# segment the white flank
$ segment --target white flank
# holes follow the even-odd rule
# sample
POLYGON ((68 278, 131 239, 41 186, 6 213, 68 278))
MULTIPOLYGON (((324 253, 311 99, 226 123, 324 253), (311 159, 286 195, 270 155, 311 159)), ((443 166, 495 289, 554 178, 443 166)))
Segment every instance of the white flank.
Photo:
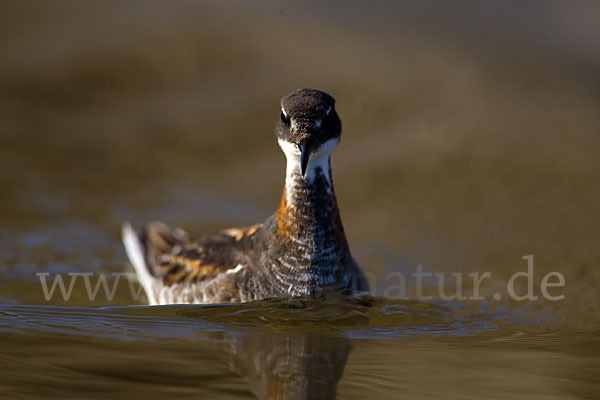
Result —
POLYGON ((156 305, 157 303, 153 289, 153 283, 154 279, 150 274, 146 265, 143 248, 138 238, 137 234, 130 224, 126 222, 122 227, 122 239, 129 259, 136 271, 139 281, 146 293, 150 305, 156 305))

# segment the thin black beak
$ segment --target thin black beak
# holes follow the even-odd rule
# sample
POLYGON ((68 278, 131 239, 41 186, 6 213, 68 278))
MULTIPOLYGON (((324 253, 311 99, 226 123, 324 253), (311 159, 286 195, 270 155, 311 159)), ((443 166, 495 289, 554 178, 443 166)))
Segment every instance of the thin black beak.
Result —
POLYGON ((308 164, 311 152, 312 152, 312 144, 309 140, 305 139, 303 139, 299 142, 298 146, 301 153, 301 169, 302 177, 304 177, 308 164))

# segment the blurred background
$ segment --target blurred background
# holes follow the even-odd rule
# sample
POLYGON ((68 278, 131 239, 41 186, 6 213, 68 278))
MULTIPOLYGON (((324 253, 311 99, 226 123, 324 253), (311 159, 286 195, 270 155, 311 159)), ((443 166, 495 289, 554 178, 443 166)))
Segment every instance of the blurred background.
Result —
MULTIPOLYGON (((0 0, 0 365, 0 392, 11 398, 153 398, 334 398, 451 398, 569 399, 598 397, 600 368, 600 207, 600 1, 583 1, 308 1, 66 1, 0 0), (36 273, 63 274, 82 272, 97 275, 131 271, 120 241, 120 225, 125 219, 137 225, 156 219, 187 229, 194 236, 261 221, 277 208, 284 179, 284 158, 272 134, 281 96, 298 87, 318 88, 334 95, 343 124, 342 142, 333 153, 333 176, 344 224, 353 254, 373 280, 373 293, 380 295, 399 281, 385 278, 396 271, 409 278, 419 264, 428 272, 492 273, 479 289, 486 302, 392 302, 384 299, 310 305, 292 302, 215 307, 96 307, 146 304, 143 298, 133 300, 126 281, 119 284, 113 301, 102 295, 91 301, 82 280, 75 284, 69 302, 56 295, 47 302, 36 273), (546 272, 560 272, 565 278, 564 288, 551 288, 550 294, 566 296, 560 301, 508 301, 505 296, 508 277, 526 269, 525 255, 534 255, 534 296, 546 272)), ((414 282, 407 278, 406 296, 415 295, 414 282)), ((463 282, 463 295, 472 294, 470 280, 463 282)), ((520 280, 516 292, 525 293, 526 281, 520 280)), ((445 293, 454 293, 449 274, 445 293)), ((439 297, 433 282, 425 289, 439 297)))
POLYGON ((344 223, 354 254, 366 270, 379 277, 393 271, 411 273, 419 263, 428 271, 491 271, 494 277, 483 290, 493 294, 515 272, 525 270, 524 255, 534 254, 536 283, 549 271, 560 271, 566 277, 565 301, 548 305, 586 324, 598 322, 600 162, 600 3, 593 1, 516 1, 292 2, 106 1, 0 1, 0 152, 2 192, 0 199, 0 294, 3 302, 43 304, 37 272, 119 272, 127 266, 119 238, 120 223, 126 219, 138 224, 158 218, 198 235, 262 220, 277 208, 284 175, 284 158, 272 134, 281 96, 298 87, 320 88, 335 96, 343 123, 343 140, 334 153, 333 172, 344 223))

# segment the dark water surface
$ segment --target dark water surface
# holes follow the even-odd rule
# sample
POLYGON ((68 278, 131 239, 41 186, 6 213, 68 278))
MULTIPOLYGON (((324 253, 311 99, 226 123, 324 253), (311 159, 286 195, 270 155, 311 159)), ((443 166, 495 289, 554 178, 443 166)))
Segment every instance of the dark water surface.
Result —
MULTIPOLYGON (((244 3, 172 2, 0 1, 0 376, 0 398, 237 398, 344 399, 451 398, 600 399, 600 42, 597 2, 527 2, 527 6, 494 2, 447 2, 359 3, 264 3, 250 10, 244 3), (332 92, 344 125, 342 142, 333 154, 333 173, 344 225, 354 255, 371 278, 373 294, 359 298, 327 297, 237 305, 147 307, 131 272, 119 239, 120 223, 160 219, 198 235, 261 221, 279 205, 285 162, 272 133, 280 96, 304 85, 332 92), (537 301, 509 300, 506 288, 512 274, 527 270, 528 255, 534 255, 533 287, 537 301), (433 276, 424 282, 424 293, 433 299, 415 301, 418 290, 411 276, 421 265, 424 272, 445 274, 444 294, 433 276), (540 287, 545 274, 560 272, 566 285, 549 290, 562 300, 544 300, 540 287), (478 301, 468 273, 491 273, 480 288, 478 301), (444 299, 458 289, 451 273, 462 273, 464 299, 444 299), (399 299, 398 274, 406 278, 404 299, 399 299), (53 283, 62 278, 66 296, 53 283)), ((517 291, 524 294, 528 283, 518 280, 517 291)))
POLYGON ((562 331, 543 326, 546 322, 534 315, 520 316, 507 311, 485 312, 466 309, 460 305, 388 302, 364 299, 338 299, 296 300, 288 302, 266 302, 248 305, 83 308, 42 306, 1 306, 0 327, 3 349, 3 387, 7 392, 40 396, 111 398, 116 395, 143 398, 159 396, 182 398, 194 397, 247 398, 257 397, 310 398, 364 398, 376 395, 384 398, 444 396, 450 390, 460 391, 461 396, 487 397, 491 388, 497 391, 492 397, 522 397, 524 393, 533 393, 540 398, 560 398, 595 393, 598 382, 593 368, 598 365, 595 357, 584 352, 586 348, 599 348, 597 333, 582 334, 564 327, 562 331))

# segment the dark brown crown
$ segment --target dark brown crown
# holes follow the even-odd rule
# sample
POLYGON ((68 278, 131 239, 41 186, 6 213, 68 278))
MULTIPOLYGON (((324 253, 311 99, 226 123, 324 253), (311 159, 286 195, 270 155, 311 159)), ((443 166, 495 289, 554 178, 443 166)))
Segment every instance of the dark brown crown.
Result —
POLYGON ((281 113, 276 124, 276 135, 278 139, 282 139, 291 143, 299 144, 301 140, 310 140, 317 147, 329 140, 340 137, 341 133, 341 122, 335 109, 335 101, 333 97, 326 93, 315 89, 297 89, 284 96, 281 101, 281 113))

